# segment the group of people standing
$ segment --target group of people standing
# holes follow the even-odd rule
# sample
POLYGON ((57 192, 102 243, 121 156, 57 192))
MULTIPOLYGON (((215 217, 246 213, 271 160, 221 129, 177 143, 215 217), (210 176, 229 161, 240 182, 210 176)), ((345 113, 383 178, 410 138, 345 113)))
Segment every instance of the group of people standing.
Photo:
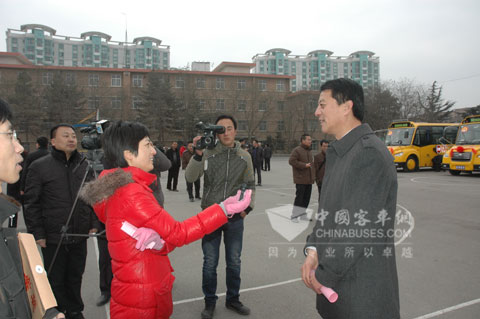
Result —
MULTIPOLYGON (((200 212, 179 223, 163 208, 163 198, 159 182, 160 172, 169 169, 179 171, 181 158, 175 147, 164 159, 160 157, 150 138, 147 128, 140 123, 119 121, 111 124, 102 137, 106 168, 97 179, 92 179, 86 159, 77 151, 77 140, 73 126, 66 124, 58 124, 50 130, 51 152, 32 162, 27 170, 24 197, 24 214, 27 228, 42 249, 50 283, 59 306, 44 318, 61 318, 63 311, 68 319, 82 319, 84 307, 80 291, 86 259, 86 236, 64 236, 70 232, 80 235, 96 234, 102 222, 105 226, 112 266, 110 318, 169 318, 173 309, 171 292, 174 278, 168 255, 173 249, 201 238, 203 255, 202 284, 205 306, 200 315, 202 319, 213 319, 217 300, 217 270, 222 236, 225 247, 227 293, 225 307, 241 315, 249 315, 251 310, 240 301, 241 257, 243 242, 244 220, 255 207, 255 186, 261 185, 260 175, 256 185, 254 170, 259 174, 265 153, 256 140, 250 154, 236 140, 237 122, 231 115, 220 115, 214 124, 226 127, 214 149, 194 149, 185 168, 186 182, 195 184, 203 175, 204 187, 200 212), (121 230, 126 221, 134 226, 133 235, 121 230), (76 197, 83 180, 90 180, 82 189, 79 201, 76 197)), ((324 318, 377 318, 400 319, 398 285, 393 237, 359 238, 331 238, 319 236, 339 229, 356 233, 369 222, 375 232, 387 234, 394 229, 397 189, 396 171, 391 155, 367 124, 362 124, 364 109, 363 89, 358 83, 347 79, 335 79, 322 84, 316 115, 320 122, 322 132, 334 136, 336 140, 328 144, 322 141, 322 151, 314 158, 311 153, 311 137, 307 133, 301 137, 301 144, 291 154, 289 162, 292 167, 297 191, 295 205, 304 209, 308 206, 313 182, 317 182, 320 194, 316 224, 304 247, 305 259, 301 269, 303 283, 317 295, 317 311, 324 318), (336 303, 329 303, 322 295, 323 285, 334 289, 340 297, 336 303), (330 245, 350 252, 350 256, 332 258, 324 253, 330 245), (344 218, 355 215, 356 223, 344 218)), ((0 278, 10 279, 0 282, 0 293, 7 293, 6 298, 0 298, 0 317, 30 318, 21 274, 12 249, 16 241, 0 226, 0 278)), ((10 109, 2 102, 0 106, 0 182, 15 183, 19 178, 23 150, 12 127, 10 109)), ((3 195, 0 199, 1 222, 20 208, 3 195)), ((178 174, 176 183, 173 175, 166 189, 177 190, 178 174)), ((293 210, 292 219, 298 221, 306 213, 293 210)), ((202 137, 198 136, 193 139, 193 145, 202 137)))

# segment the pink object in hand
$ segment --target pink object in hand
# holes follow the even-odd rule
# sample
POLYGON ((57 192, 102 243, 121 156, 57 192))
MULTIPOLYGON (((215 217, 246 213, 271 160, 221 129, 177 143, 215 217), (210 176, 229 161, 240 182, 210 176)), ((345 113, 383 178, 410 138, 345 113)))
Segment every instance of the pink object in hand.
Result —
POLYGON ((322 293, 327 299, 330 303, 334 303, 336 302, 338 298, 338 294, 332 289, 324 286, 322 286, 321 291, 322 293))
MULTIPOLYGON (((321 292, 330 303, 334 303, 336 302, 338 298, 338 294, 332 289, 328 287, 322 285, 321 289, 320 290, 321 292)), ((310 274, 314 276, 315 271, 313 269, 310 274)))
POLYGON ((228 216, 230 216, 234 214, 239 213, 243 211, 249 206, 251 199, 252 190, 250 189, 246 189, 242 200, 240 200, 241 192, 243 191, 239 190, 236 195, 232 196, 229 197, 222 202, 228 216))
POLYGON ((121 230, 137 240, 136 249, 143 251, 146 249, 150 249, 161 250, 165 242, 155 231, 149 228, 143 228, 145 227, 138 228, 126 221, 125 220, 122 224, 121 230))

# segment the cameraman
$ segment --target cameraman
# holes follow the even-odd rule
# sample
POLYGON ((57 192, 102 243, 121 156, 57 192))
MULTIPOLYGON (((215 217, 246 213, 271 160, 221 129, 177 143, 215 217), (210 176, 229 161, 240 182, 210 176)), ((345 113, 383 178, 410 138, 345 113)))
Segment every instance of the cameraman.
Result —
MULTIPOLYGON (((225 246, 227 295, 226 300, 226 307, 242 315, 250 315, 250 310, 239 301, 241 255, 244 224, 243 220, 249 212, 253 209, 255 184, 252 161, 249 153, 240 147, 240 143, 235 141, 237 123, 233 117, 228 115, 220 115, 214 124, 225 127, 224 133, 218 135, 219 143, 212 149, 201 150, 196 149, 195 154, 186 169, 185 175, 187 182, 194 182, 204 174, 204 186, 201 207, 205 208, 213 204, 221 202, 228 197, 236 193, 242 184, 246 184, 248 189, 252 189, 252 200, 250 206, 243 212, 230 219, 228 223, 202 239, 202 248, 204 256, 202 283, 202 289, 205 296, 205 307, 200 316, 204 319, 213 318, 216 301, 217 276, 216 269, 218 265, 221 238, 223 233, 225 246)), ((193 141, 194 146, 202 137, 198 136, 193 141)))

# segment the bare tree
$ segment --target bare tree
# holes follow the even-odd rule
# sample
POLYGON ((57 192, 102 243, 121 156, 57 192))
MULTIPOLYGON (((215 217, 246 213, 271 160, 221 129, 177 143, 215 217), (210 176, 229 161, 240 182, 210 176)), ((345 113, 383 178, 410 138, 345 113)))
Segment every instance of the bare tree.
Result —
POLYGON ((386 129, 393 119, 398 119, 401 113, 401 109, 399 101, 388 88, 381 84, 368 92, 365 97, 365 114, 364 121, 368 123, 372 128, 373 130, 386 129))
POLYGON ((397 100, 399 111, 398 117, 404 119, 417 120, 422 112, 421 107, 419 103, 419 96, 420 100, 424 100, 425 96, 425 89, 424 85, 419 84, 411 79, 404 78, 397 81, 387 81, 380 84, 384 89, 388 89, 397 100))
POLYGON ((32 79, 28 73, 24 71, 19 73, 15 86, 14 94, 9 97, 9 101, 15 113, 15 117, 20 127, 24 134, 25 142, 29 142, 39 136, 42 129, 42 123, 43 113, 41 105, 38 101, 37 90, 33 84, 32 79))

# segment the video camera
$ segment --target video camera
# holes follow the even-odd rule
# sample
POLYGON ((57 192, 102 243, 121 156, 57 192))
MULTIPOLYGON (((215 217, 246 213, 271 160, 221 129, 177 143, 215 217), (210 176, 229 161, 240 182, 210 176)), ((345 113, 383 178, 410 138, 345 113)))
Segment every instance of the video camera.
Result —
POLYGON ((215 147, 216 143, 216 134, 221 134, 225 132, 225 128, 223 126, 208 124, 204 124, 203 122, 199 122, 194 126, 199 130, 203 130, 203 135, 201 139, 197 141, 196 145, 195 146, 196 149, 212 149, 215 147))
POLYGON ((91 123, 87 126, 80 129, 80 132, 86 134, 81 140, 81 144, 83 148, 89 150, 93 150, 100 149, 102 146, 100 136, 109 125, 109 120, 99 120, 101 121, 91 123))

